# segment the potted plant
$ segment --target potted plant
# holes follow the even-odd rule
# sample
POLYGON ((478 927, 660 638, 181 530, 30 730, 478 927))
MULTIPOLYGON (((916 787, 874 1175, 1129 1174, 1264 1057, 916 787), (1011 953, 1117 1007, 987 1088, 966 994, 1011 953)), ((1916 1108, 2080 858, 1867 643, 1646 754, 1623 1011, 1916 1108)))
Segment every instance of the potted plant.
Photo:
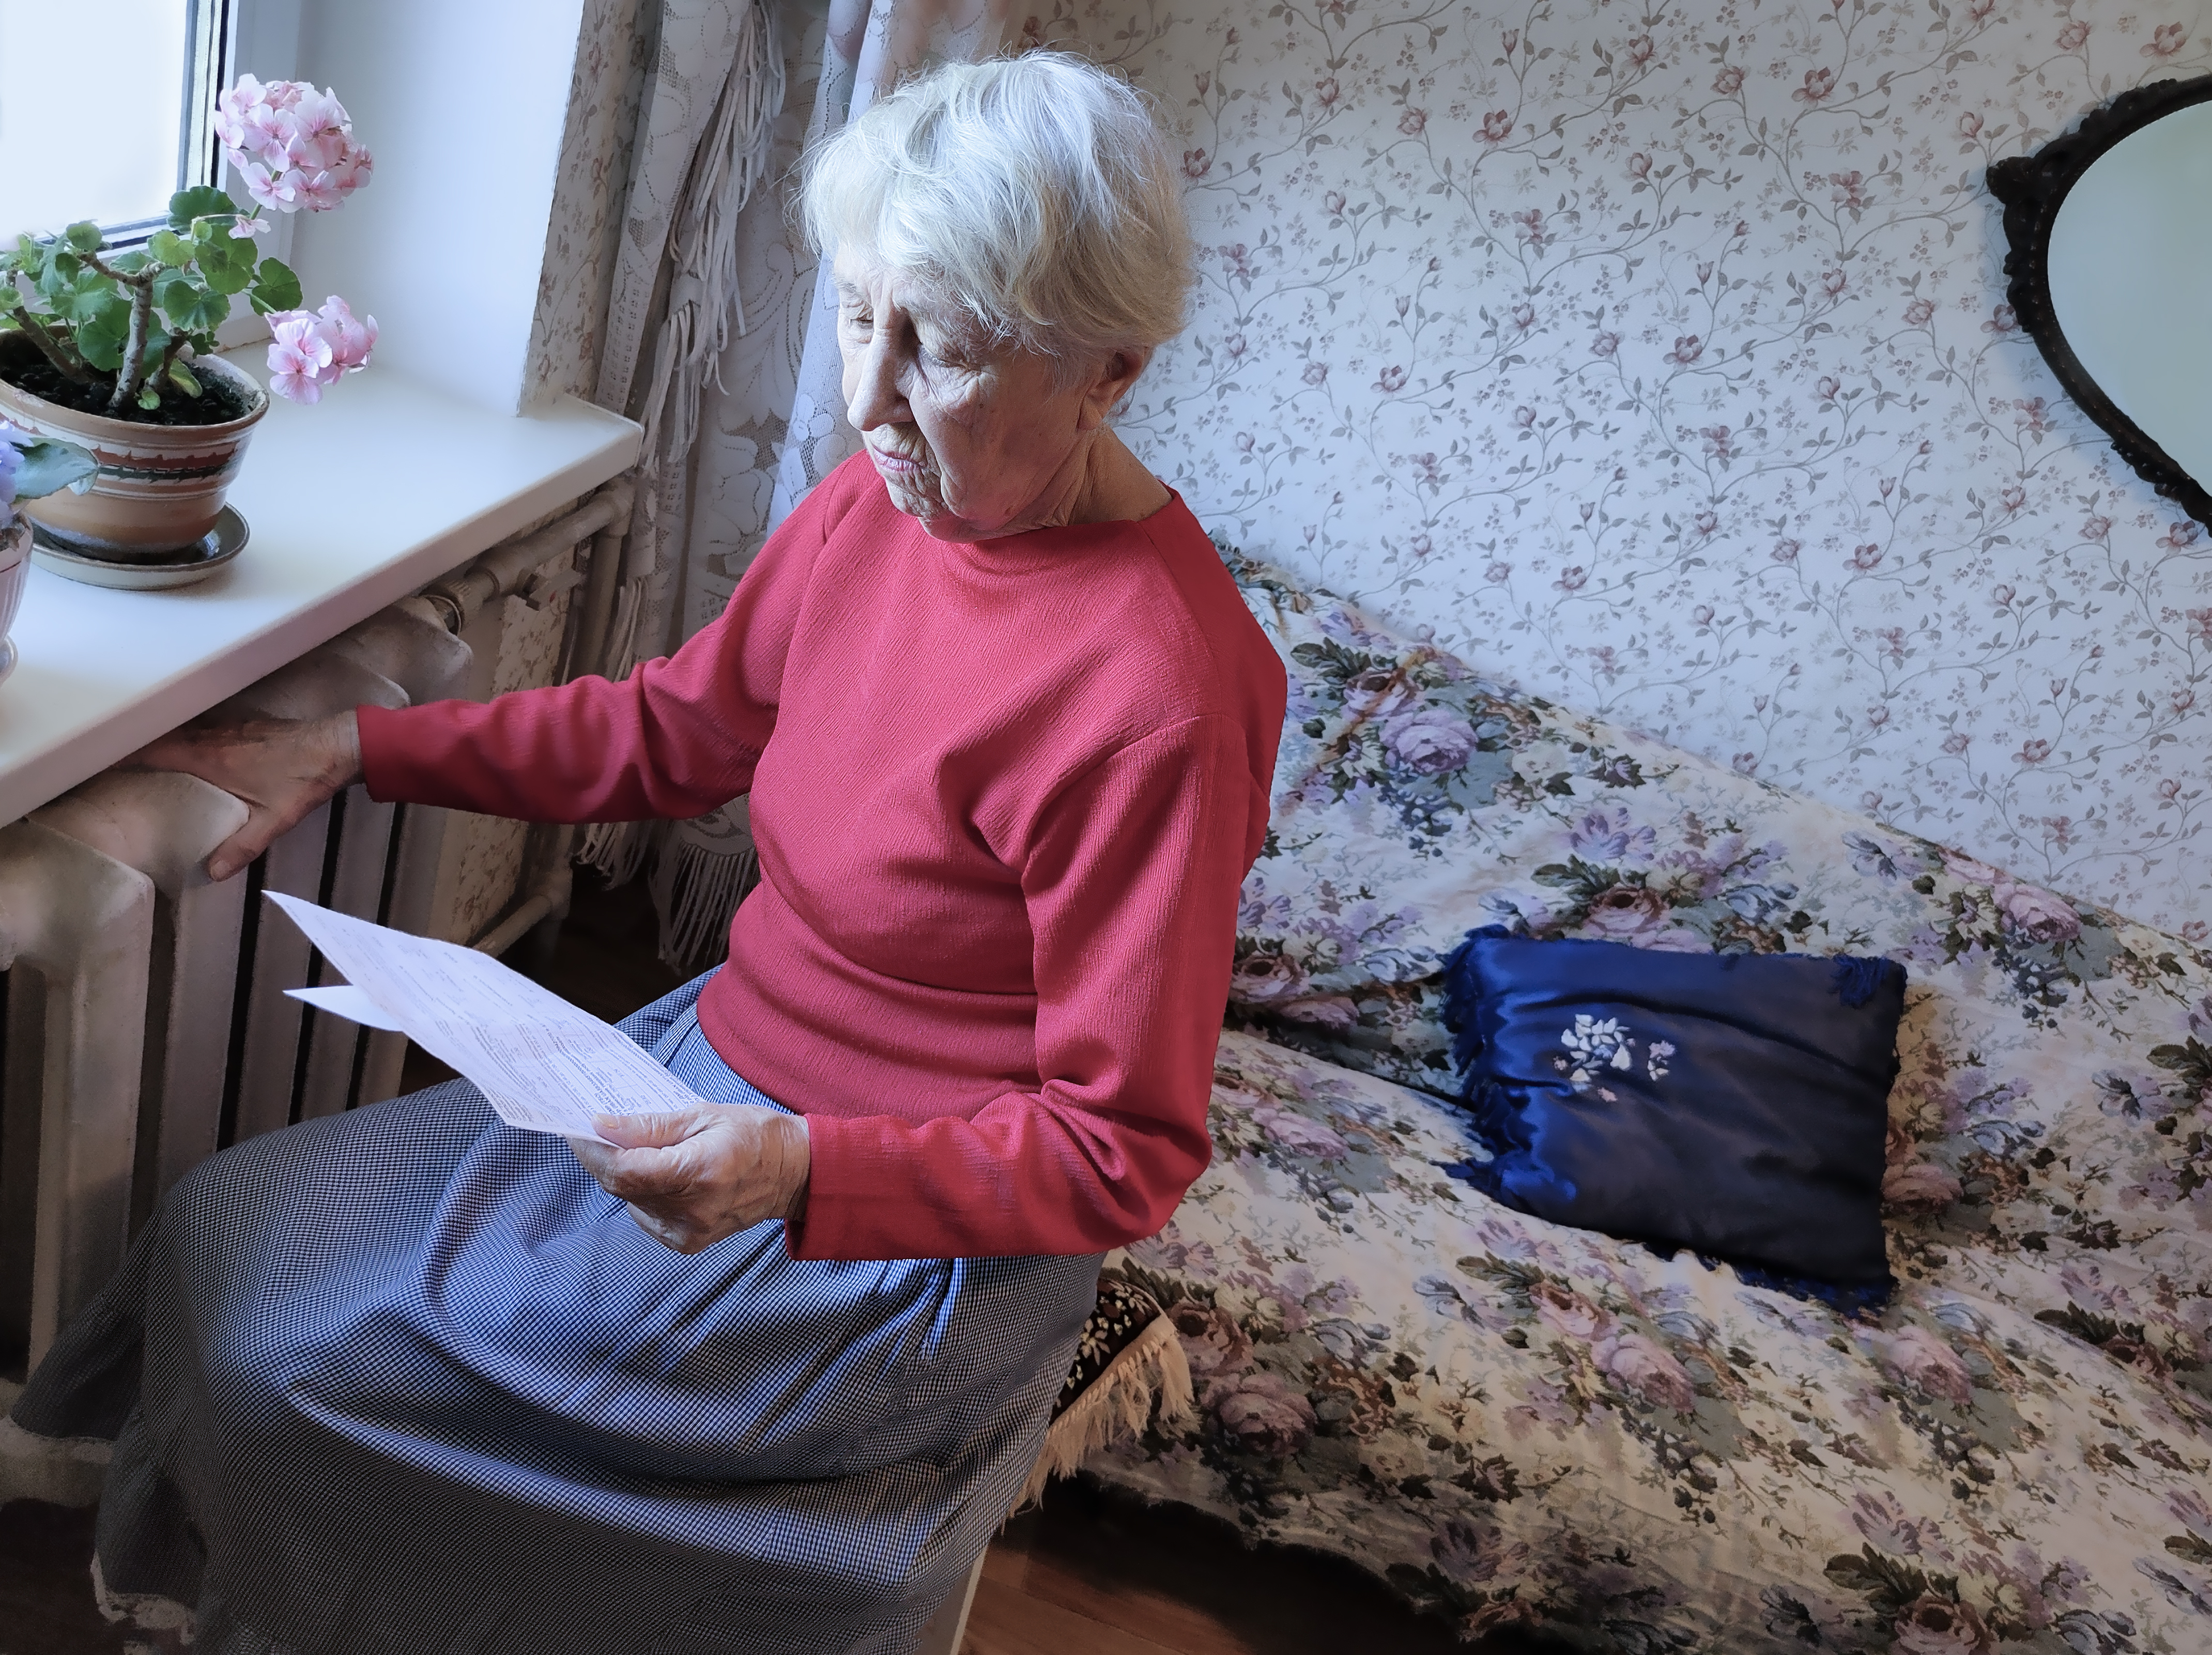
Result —
POLYGON ((204 185, 172 197, 168 223, 138 248, 112 250, 95 223, 76 223, 54 237, 23 236, 0 257, 0 415, 33 436, 72 443, 96 457, 99 471, 82 494, 46 495, 30 514, 47 534, 78 556, 131 564, 175 557, 214 531, 252 429, 268 409, 268 397, 253 379, 216 355, 216 333, 240 295, 270 324, 271 390, 293 400, 313 403, 342 374, 367 367, 377 336, 374 318, 357 319, 339 297, 308 312, 296 274, 257 246, 276 213, 332 210, 369 179, 373 162, 334 95, 297 82, 260 82, 249 76, 221 98, 215 124, 229 164, 255 204, 243 211, 224 191, 204 185))
POLYGON ((86 450, 65 442, 37 437, 0 421, 0 681, 13 671, 18 656, 9 635, 27 575, 31 543, 30 526, 15 509, 19 501, 52 496, 66 488, 83 491, 98 469, 98 461, 86 450))

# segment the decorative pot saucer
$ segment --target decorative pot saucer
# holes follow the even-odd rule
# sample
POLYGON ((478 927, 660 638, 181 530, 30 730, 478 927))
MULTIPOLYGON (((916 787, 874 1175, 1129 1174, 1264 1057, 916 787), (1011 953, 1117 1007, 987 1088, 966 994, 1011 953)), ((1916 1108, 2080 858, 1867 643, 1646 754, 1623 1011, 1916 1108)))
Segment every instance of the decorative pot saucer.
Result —
POLYGON ((60 544, 51 538, 42 525, 33 524, 32 559, 36 565, 65 579, 108 588, 142 591, 173 589, 201 582, 227 567, 246 548, 251 530, 236 508, 226 506, 209 535, 180 551, 154 558, 127 561, 95 557, 60 544))

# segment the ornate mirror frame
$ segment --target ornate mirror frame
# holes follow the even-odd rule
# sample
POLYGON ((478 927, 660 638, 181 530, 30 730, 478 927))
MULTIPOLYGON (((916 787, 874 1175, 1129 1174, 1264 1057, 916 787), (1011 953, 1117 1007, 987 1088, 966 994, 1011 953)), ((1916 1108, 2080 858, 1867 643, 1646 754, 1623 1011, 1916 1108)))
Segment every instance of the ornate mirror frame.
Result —
MULTIPOLYGON (((2076 129, 2052 140, 2032 155, 1999 161, 1987 171, 1988 188, 2004 206, 2003 227, 2009 248, 2003 268, 2009 279, 2008 299, 2021 325, 2033 336, 2066 393, 2108 434, 2117 452, 2157 491, 2202 523, 2212 527, 2212 494, 2116 405, 2081 363, 2055 317, 2047 263, 2052 232, 2067 195, 2087 170, 2122 140, 2180 109, 2212 100, 2212 74, 2191 79, 2158 82, 2124 92, 2085 117, 2076 129)), ((2207 210, 2203 203, 2177 203, 2177 210, 2207 210)))

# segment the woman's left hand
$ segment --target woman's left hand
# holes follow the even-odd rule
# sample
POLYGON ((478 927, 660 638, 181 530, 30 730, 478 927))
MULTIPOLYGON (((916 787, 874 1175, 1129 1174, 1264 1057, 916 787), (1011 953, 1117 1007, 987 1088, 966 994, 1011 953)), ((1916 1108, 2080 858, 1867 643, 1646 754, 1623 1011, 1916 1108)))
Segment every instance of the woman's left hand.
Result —
POLYGON ((705 1103, 672 1113, 599 1117, 593 1125, 610 1144, 571 1137, 571 1149, 604 1190, 626 1203, 640 1228, 675 1252, 690 1255, 768 1219, 798 1220, 803 1211, 810 1164, 808 1133, 803 1118, 756 1106, 705 1103))

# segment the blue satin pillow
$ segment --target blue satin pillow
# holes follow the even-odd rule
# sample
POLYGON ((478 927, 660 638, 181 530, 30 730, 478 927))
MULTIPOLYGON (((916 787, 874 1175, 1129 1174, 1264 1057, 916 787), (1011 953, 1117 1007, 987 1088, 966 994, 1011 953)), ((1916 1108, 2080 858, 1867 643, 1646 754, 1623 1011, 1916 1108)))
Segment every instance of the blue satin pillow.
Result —
POLYGON ((1495 1158, 1447 1168, 1504 1204, 1555 1222, 1727 1260, 1759 1281, 1854 1306, 1878 1301, 1892 1286, 1880 1213, 1888 1095, 1897 1073, 1896 1038, 1906 977, 1902 965, 1877 958, 1664 953, 1601 941, 1528 939, 1492 928, 1472 932, 1446 962, 1447 1014, 1475 1129, 1495 1158))

